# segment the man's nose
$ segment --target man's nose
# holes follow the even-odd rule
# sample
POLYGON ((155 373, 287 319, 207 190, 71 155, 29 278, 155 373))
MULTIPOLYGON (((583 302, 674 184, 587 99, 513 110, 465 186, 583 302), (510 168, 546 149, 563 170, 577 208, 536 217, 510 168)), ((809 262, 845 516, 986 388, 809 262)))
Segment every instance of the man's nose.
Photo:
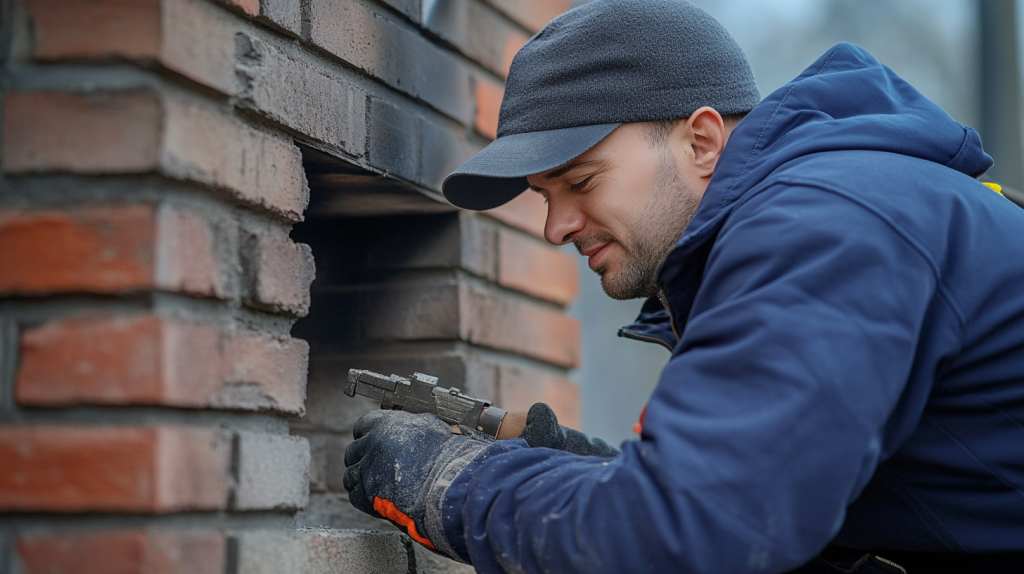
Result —
POLYGON ((583 229, 585 225, 585 218, 581 212, 569 203, 558 201, 549 201, 547 217, 544 230, 545 238, 549 243, 556 245, 562 245, 572 241, 575 234, 583 229))

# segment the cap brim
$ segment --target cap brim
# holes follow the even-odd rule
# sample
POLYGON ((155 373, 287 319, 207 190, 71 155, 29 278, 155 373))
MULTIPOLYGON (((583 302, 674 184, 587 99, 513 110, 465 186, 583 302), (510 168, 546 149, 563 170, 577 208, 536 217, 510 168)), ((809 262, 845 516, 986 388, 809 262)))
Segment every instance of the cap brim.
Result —
POLYGON ((528 187, 527 176, 550 170, 569 162, 590 149, 605 138, 621 124, 616 123, 584 126, 509 135, 497 139, 449 175, 441 185, 446 200, 459 207, 474 210, 485 210, 499 206, 513 199, 528 187))

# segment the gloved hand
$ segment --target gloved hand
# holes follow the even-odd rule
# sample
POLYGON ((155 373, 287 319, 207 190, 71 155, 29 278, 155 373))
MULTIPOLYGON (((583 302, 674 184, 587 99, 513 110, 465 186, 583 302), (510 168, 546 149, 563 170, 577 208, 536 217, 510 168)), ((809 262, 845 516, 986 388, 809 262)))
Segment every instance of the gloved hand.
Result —
POLYGON ((416 541, 444 556, 461 561, 445 538, 441 518, 441 507, 450 483, 492 440, 484 434, 465 436, 453 434, 449 426, 430 414, 416 414, 391 410, 375 410, 361 417, 353 427, 355 440, 346 450, 344 462, 347 467, 343 483, 352 505, 371 516, 387 519, 403 529, 416 541))
POLYGON ((529 410, 525 426, 521 436, 530 447, 542 447, 555 449, 585 456, 593 456, 611 458, 618 456, 620 451, 599 438, 591 439, 582 432, 559 425, 555 413, 546 403, 535 403, 529 410))

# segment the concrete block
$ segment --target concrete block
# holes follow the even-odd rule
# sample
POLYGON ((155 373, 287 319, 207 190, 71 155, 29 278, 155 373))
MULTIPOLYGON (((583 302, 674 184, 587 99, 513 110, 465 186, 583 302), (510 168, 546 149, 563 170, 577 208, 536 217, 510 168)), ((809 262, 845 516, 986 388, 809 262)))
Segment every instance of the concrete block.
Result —
POLYGON ((411 544, 414 550, 415 562, 415 574, 474 574, 476 571, 471 565, 463 564, 435 554, 419 544, 411 544))
POLYGON ((343 491, 337 492, 311 493, 309 506, 295 516, 295 526, 340 529, 349 529, 400 533, 399 529, 386 520, 373 517, 354 508, 349 501, 347 493, 343 491))
POLYGON ((259 0, 259 10, 260 20, 266 20, 282 30, 287 32, 297 37, 301 35, 302 29, 301 0, 259 0))
POLYGON ((351 433, 338 434, 312 431, 297 427, 292 430, 297 435, 306 438, 310 446, 311 461, 310 468, 310 492, 323 492, 327 490, 344 491, 342 484, 342 478, 345 469, 344 462, 344 452, 352 440, 351 433))
POLYGON ((237 485, 235 495, 234 510, 296 510, 307 506, 309 493, 310 451, 306 438, 295 436, 284 436, 250 432, 238 432, 238 452, 237 485))
POLYGON ((251 108, 270 119, 356 157, 363 157, 366 134, 366 94, 307 60, 295 47, 265 43, 240 32, 235 39, 238 61, 237 72, 241 85, 240 104, 251 108))
POLYGON ((423 0, 380 0, 380 1, 396 10, 416 23, 420 23, 421 10, 420 5, 423 0))
POLYGON ((362 532, 358 531, 334 531, 322 528, 302 528, 293 532, 263 530, 242 532, 234 534, 238 549, 238 574, 278 574, 282 573, 319 574, 356 573, 363 574, 407 574, 409 570, 409 559, 405 544, 397 533, 362 532))
POLYGON ((401 108, 377 99, 371 99, 368 132, 369 145, 368 160, 371 165, 409 181, 417 181, 419 158, 419 118, 407 113, 401 108))

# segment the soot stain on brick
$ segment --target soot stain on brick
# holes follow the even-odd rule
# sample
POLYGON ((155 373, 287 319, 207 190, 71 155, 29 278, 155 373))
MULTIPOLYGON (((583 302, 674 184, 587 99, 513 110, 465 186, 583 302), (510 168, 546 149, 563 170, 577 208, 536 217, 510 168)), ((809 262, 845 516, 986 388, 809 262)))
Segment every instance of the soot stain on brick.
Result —
MULTIPOLYGON (((238 433, 232 433, 229 469, 230 483, 227 506, 230 511, 236 509, 237 503, 237 492, 240 482, 240 448, 241 438, 238 433)), ((237 554, 237 541, 236 543, 236 556, 237 554)))
POLYGON ((225 564, 224 570, 225 574, 238 574, 238 567, 239 543, 237 538, 233 537, 226 537, 225 564))

